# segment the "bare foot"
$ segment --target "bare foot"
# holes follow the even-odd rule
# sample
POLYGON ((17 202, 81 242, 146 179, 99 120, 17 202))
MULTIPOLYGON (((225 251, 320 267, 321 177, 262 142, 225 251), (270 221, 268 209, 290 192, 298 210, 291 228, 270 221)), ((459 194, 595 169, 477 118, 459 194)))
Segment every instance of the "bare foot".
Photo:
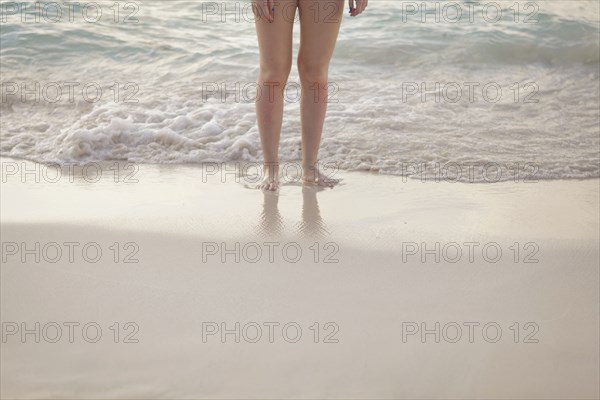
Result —
POLYGON ((340 180, 328 177, 324 175, 317 170, 313 169, 308 169, 304 174, 303 179, 303 183, 306 185, 312 186, 327 187, 332 188, 338 184, 339 184, 340 180))
POLYGON ((264 179, 258 187, 259 188, 264 191, 269 191, 274 192, 278 190, 279 186, 279 164, 275 163, 270 164, 264 164, 264 179))
POLYGON ((277 179, 272 179, 268 177, 265 177, 262 182, 259 186, 260 189, 264 191, 270 191, 274 192, 278 190, 279 186, 279 183, 277 179))

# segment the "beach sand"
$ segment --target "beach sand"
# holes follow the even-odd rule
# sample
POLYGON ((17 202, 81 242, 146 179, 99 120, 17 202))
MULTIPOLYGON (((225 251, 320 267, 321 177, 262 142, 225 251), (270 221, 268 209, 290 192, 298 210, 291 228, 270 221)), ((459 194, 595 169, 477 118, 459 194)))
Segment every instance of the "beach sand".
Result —
POLYGON ((108 166, 97 183, 65 176, 53 184, 33 163, 2 158, 1 220, 2 224, 1 311, 2 319, 1 398, 144 398, 197 399, 267 398, 554 399, 599 397, 599 179, 479 184, 429 182, 358 172, 342 172, 343 184, 332 190, 316 191, 294 184, 284 185, 278 196, 250 189, 233 175, 209 174, 198 166, 140 165, 134 183, 115 182, 108 166))

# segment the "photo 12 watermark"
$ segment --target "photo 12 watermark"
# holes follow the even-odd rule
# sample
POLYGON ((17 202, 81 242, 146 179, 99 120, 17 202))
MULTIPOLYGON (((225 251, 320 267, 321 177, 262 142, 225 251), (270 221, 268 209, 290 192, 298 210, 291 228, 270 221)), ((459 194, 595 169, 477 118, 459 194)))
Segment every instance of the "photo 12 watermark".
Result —
POLYGON ((129 162, 98 162, 76 163, 72 162, 54 163, 35 163, 24 161, 14 161, 4 160, 0 162, 1 183, 4 183, 17 181, 24 184, 38 183, 43 183, 47 184, 84 182, 92 184, 103 182, 112 182, 118 184, 134 184, 139 183, 138 175, 140 167, 137 163, 129 162))
POLYGON ((137 264, 140 262, 137 257, 140 250, 139 244, 133 241, 121 243, 115 242, 108 244, 101 244, 97 242, 81 242, 77 241, 63 242, 29 242, 1 241, 1 255, 2 263, 7 263, 9 262, 27 264, 27 265, 44 263, 49 264, 63 263, 76 264, 96 264, 102 261, 108 261, 115 264, 137 264))
POLYGON ((306 179, 311 181, 322 180, 326 181, 331 180, 336 180, 339 174, 340 169, 337 162, 329 161, 318 162, 314 167, 310 168, 305 167, 301 162, 292 161, 276 163, 246 162, 232 161, 234 162, 204 162, 200 164, 202 183, 213 182, 227 183, 232 182, 249 186, 259 185, 268 175, 271 170, 275 170, 280 183, 285 184, 300 184, 306 179))
POLYGON ((263 242, 235 242, 231 243, 221 242, 202 242, 202 264, 215 263, 243 263, 254 264, 258 263, 277 264, 296 264, 302 261, 302 265, 307 263, 322 264, 336 264, 340 263, 339 255, 340 247, 336 242, 327 242, 325 243, 315 242, 311 244, 302 244, 298 242, 291 241, 287 242, 269 241, 263 242))
POLYGON ((85 343, 94 344, 100 342, 105 342, 129 344, 135 344, 139 343, 138 332, 139 334, 139 325, 134 322, 114 322, 109 325, 92 321, 80 322, 64 321, 58 322, 54 321, 40 322, 24 322, 2 321, 2 344, 13 343, 72 343, 85 343))
POLYGON ((400 162, 399 168, 400 174, 404 183, 410 178, 414 180, 419 180, 423 183, 438 182, 456 183, 460 182, 465 183, 495 183, 509 181, 517 183, 535 183, 539 182, 539 178, 540 166, 534 162, 485 162, 481 163, 467 162, 469 163, 448 161, 449 162, 430 162, 417 161, 413 162, 400 162))
POLYGON ((5 81, 0 84, 0 99, 3 104, 27 103, 66 104, 75 104, 82 101, 90 104, 97 103, 103 100, 116 103, 135 104, 139 103, 137 96, 140 91, 139 85, 134 82, 111 82, 107 83, 99 82, 61 81, 52 82, 30 81, 5 81))
POLYGON ((340 86, 337 82, 331 81, 326 83, 312 82, 303 84, 298 82, 292 82, 266 81, 261 83, 244 81, 217 81, 208 82, 201 82, 202 94, 201 98, 203 103, 216 102, 225 103, 248 104, 252 104, 262 99, 266 99, 270 102, 275 102, 278 93, 282 92, 284 102, 289 104, 300 102, 303 96, 313 99, 315 103, 323 102, 334 104, 340 102, 338 95, 340 91, 340 86))
POLYGON ((398 20, 404 23, 412 22, 421 23, 477 23, 494 24, 504 22, 528 24, 539 24, 539 14, 540 8, 539 3, 530 1, 520 1, 502 2, 481 0, 481 1, 401 1, 397 3, 401 9, 401 16, 398 20))
POLYGON ((483 242, 464 242, 454 241, 442 242, 438 241, 434 242, 423 242, 405 241, 400 244, 402 263, 408 263, 412 264, 419 263, 423 264, 432 263, 438 264, 442 263, 455 264, 461 262, 465 262, 471 264, 496 264, 502 261, 507 261, 516 264, 539 264, 539 260, 540 246, 535 242, 527 242, 525 243, 515 242, 503 245, 495 241, 483 242))
POLYGON ((539 85, 535 82, 515 82, 510 84, 492 81, 482 82, 473 81, 459 82, 446 81, 442 82, 427 82, 423 81, 419 82, 402 82, 401 91, 402 103, 416 102, 425 103, 429 102, 438 103, 447 103, 451 104, 460 103, 471 103, 480 102, 494 104, 502 102, 504 103, 527 104, 538 104, 540 100, 538 96, 540 90, 539 85))
POLYGON ((291 321, 281 322, 202 322, 202 343, 267 343, 271 344, 276 343, 284 343, 293 344, 301 342, 311 342, 317 344, 336 344, 340 342, 338 335, 340 330, 339 325, 335 322, 323 322, 325 323, 314 322, 309 325, 291 321))
POLYGON ((402 343, 406 343, 418 341, 423 343, 496 343, 507 340, 516 343, 535 344, 540 342, 537 336, 540 329, 536 322, 514 322, 509 325, 492 321, 480 322, 475 321, 451 322, 412 322, 402 322, 402 343))
POLYGON ((96 2, 74 1, 51 1, 19 2, 10 1, 0 3, 0 23, 47 24, 70 23, 80 23, 94 24, 101 23, 124 24, 139 24, 138 16, 140 9, 141 2, 100 1, 96 2))
POLYGON ((278 19, 288 22, 296 22, 302 19, 310 18, 314 23, 335 24, 340 24, 346 5, 336 0, 324 0, 305 2, 295 2, 274 0, 270 2, 263 0, 249 0, 247 1, 203 1, 199 8, 199 14, 203 23, 221 23, 225 24, 238 23, 254 24, 260 20, 271 22, 278 19))

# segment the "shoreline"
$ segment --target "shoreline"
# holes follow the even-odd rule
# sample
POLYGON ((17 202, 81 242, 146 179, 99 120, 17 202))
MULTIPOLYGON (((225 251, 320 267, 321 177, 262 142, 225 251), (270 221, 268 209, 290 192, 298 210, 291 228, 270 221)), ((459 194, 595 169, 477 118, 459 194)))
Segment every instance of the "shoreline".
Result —
MULTIPOLYGON (((347 173, 397 177, 405 183, 409 181, 419 181, 426 183, 496 184, 503 183, 532 183, 558 181, 586 181, 600 179, 600 176, 578 177, 557 177, 539 176, 537 172, 538 166, 534 163, 506 163, 486 162, 485 164, 461 163, 450 161, 444 163, 427 161, 418 163, 412 162, 401 163, 403 174, 398 174, 382 171, 340 169, 335 162, 319 162, 320 169, 329 177, 335 177, 347 173)), ((20 163, 44 168, 66 174, 70 178, 83 178, 83 169, 108 171, 113 169, 150 168, 166 169, 173 168, 196 168, 203 171, 202 178, 211 177, 217 174, 228 176, 235 172, 237 179, 249 178, 247 183, 253 184, 257 182, 257 173, 262 175, 263 163, 255 161, 209 161, 203 162, 149 163, 116 159, 112 160, 66 162, 38 161, 10 156, 0 156, 0 163, 20 163), (70 177, 69 174, 78 174, 70 177)), ((280 172, 287 185, 301 184, 299 173, 302 169, 301 160, 280 161, 280 172)), ((2 181, 6 180, 5 175, 25 174, 27 166, 2 167, 2 181)), ((41 170, 38 174, 48 173, 41 170)), ((118 170, 123 175, 125 171, 118 170)))

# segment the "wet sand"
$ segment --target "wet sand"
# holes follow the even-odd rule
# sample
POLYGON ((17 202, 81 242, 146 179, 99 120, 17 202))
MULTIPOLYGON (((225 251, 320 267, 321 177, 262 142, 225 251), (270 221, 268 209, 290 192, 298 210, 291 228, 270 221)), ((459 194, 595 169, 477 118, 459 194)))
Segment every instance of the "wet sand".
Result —
POLYGON ((284 185, 278 196, 248 189, 234 177, 208 176, 197 166, 141 166, 135 177, 139 183, 115 183, 107 173, 99 182, 63 179, 55 183, 19 174, 8 176, 1 189, 2 257, 0 298, 2 315, 1 392, 3 398, 441 398, 599 398, 599 180, 483 184, 435 183, 362 173, 342 173, 344 184, 332 190, 316 191, 294 184, 284 185))

